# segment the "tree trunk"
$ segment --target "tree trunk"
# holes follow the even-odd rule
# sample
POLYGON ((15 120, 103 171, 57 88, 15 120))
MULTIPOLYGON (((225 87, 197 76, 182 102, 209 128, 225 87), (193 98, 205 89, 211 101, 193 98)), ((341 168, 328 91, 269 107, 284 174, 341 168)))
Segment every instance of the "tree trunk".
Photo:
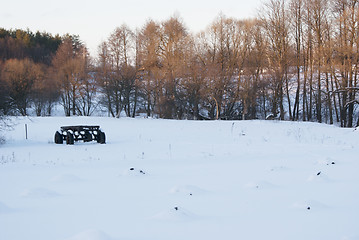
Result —
POLYGON ((330 94, 329 79, 329 74, 327 71, 326 76, 326 88, 327 94, 326 99, 327 97, 327 102, 329 113, 330 124, 333 124, 333 119, 332 106, 330 94))

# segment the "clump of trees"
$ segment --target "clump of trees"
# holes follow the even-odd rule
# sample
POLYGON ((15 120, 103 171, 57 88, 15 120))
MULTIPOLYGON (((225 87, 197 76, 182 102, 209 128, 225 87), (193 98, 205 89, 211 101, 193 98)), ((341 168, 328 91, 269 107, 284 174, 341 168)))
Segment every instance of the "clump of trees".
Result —
POLYGON ((124 112, 129 118, 141 113, 153 117, 180 119, 260 119, 271 118, 293 120, 325 122, 331 124, 338 123, 345 128, 359 124, 357 91, 358 87, 359 37, 359 2, 355 0, 267 0, 255 19, 238 20, 221 14, 210 24, 206 30, 196 34, 189 32, 181 18, 174 16, 162 22, 150 20, 136 32, 124 24, 114 30, 98 48, 98 56, 91 58, 84 44, 75 36, 54 37, 48 34, 0 30, 1 91, 9 94, 0 94, 0 109, 6 114, 12 113, 28 114, 27 109, 32 108, 37 115, 51 114, 51 105, 61 103, 66 115, 89 115, 99 108, 106 110, 110 116, 117 117, 124 112))
POLYGON ((25 115, 29 114, 29 109, 38 116, 51 115, 53 107, 58 101, 61 91, 58 80, 55 76, 55 68, 53 62, 60 47, 70 38, 74 43, 79 37, 67 35, 60 37, 59 35, 53 36, 51 34, 38 32, 33 33, 28 30, 10 30, 0 29, 0 115, 14 115, 18 114, 25 115))

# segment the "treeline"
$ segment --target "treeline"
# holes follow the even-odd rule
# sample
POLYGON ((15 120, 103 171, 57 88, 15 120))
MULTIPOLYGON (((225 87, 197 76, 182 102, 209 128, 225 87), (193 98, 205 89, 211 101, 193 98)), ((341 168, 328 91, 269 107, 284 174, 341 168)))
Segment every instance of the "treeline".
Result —
POLYGON ((33 61, 37 63, 41 63, 45 64, 50 65, 52 56, 56 51, 58 47, 61 43, 63 38, 58 35, 52 36, 51 34, 44 32, 43 33, 39 32, 33 33, 29 30, 24 31, 19 29, 15 30, 7 30, 0 27, 0 59, 3 61, 9 59, 20 59, 29 58, 33 61))
MULTIPOLYGON (((103 110, 113 117, 119 117, 122 112, 131 118, 139 114, 163 118, 178 119, 280 119, 323 122, 331 124, 337 122, 344 127, 351 127, 359 124, 357 94, 358 90, 359 34, 359 2, 355 0, 270 0, 259 10, 257 19, 241 20, 227 17, 220 14, 206 30, 197 34, 191 34, 179 17, 172 17, 162 22, 148 21, 141 29, 134 31, 124 24, 114 30, 107 40, 100 44, 97 56, 91 59, 85 46, 75 37, 61 37, 61 43, 51 54, 51 63, 36 60, 31 57, 21 58, 15 56, 10 58, 2 57, 1 70, 1 83, 9 89, 6 93, 13 93, 8 98, 7 109, 1 108, 4 113, 16 113, 27 114, 27 109, 32 108, 38 115, 49 114, 54 103, 61 103, 67 116, 74 115, 90 115, 97 110, 103 110), (25 89, 29 92, 19 94, 19 89, 25 89), (27 86, 26 82, 32 82, 32 86, 27 86)), ((17 39, 16 35, 7 34, 8 38, 17 39)))

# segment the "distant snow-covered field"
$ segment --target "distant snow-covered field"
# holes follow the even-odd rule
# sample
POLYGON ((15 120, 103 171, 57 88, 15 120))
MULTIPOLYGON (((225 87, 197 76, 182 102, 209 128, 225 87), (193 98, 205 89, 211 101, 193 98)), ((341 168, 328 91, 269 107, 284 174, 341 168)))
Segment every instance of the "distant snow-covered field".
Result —
POLYGON ((321 124, 309 123, 266 121, 187 121, 93 117, 49 117, 45 118, 13 118, 14 130, 6 133, 7 143, 0 146, 0 240, 200 240, 238 239, 313 240, 359 240, 359 130, 340 128, 321 124), (53 142, 54 134, 62 125, 77 125, 82 124, 99 125, 106 134, 106 144, 76 142, 75 145, 57 145, 53 142), (28 140, 25 139, 25 123, 28 128, 28 140))

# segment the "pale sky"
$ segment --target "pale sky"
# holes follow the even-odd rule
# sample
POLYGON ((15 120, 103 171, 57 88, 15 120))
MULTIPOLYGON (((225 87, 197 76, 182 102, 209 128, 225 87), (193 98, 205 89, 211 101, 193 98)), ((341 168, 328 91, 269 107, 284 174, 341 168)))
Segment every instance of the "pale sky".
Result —
POLYGON ((195 33, 206 29, 221 12, 228 17, 232 17, 240 19, 255 17, 258 9, 261 5, 262 0, 183 0, 179 1, 163 0, 129 0, 125 1, 121 0, 117 1, 113 0, 64 0, 60 1, 42 0, 2 0, 1 5, 2 11, 0 11, 0 27, 7 29, 13 29, 17 28, 24 29, 28 28, 35 33, 37 30, 62 35, 66 33, 79 35, 81 40, 86 44, 92 55, 97 54, 97 46, 103 41, 107 39, 110 34, 117 27, 125 23, 132 29, 141 28, 149 18, 157 21, 162 21, 167 19, 175 14, 180 16, 187 27, 190 31, 195 33))

